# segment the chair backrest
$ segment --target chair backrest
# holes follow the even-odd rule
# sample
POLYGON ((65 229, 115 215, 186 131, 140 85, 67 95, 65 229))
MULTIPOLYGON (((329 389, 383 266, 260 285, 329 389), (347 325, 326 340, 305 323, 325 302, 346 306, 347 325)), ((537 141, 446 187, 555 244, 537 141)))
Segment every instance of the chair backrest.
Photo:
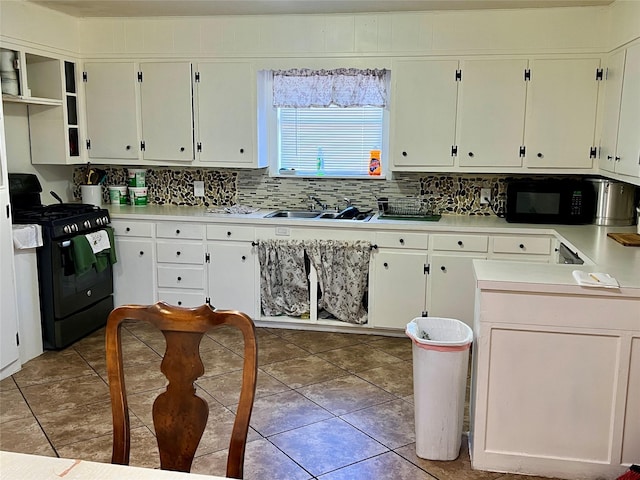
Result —
POLYGON ((136 305, 122 306, 113 310, 108 318, 106 330, 106 345, 107 367, 113 419, 113 442, 112 463, 128 465, 130 450, 130 425, 123 367, 121 340, 121 325, 124 320, 135 320, 149 322, 163 332, 166 342, 166 350, 161 365, 161 370, 168 379, 167 389, 157 397, 153 405, 153 418, 162 469, 189 472, 199 443, 205 428, 209 412, 208 403, 196 395, 194 381, 204 373, 204 367, 199 354, 199 345, 204 333, 217 327, 229 325, 239 328, 244 338, 244 361, 241 392, 230 441, 226 477, 242 478, 246 440, 255 393, 257 373, 257 346, 254 323, 248 315, 235 311, 215 311, 208 305, 192 308, 176 307, 160 302, 154 305, 136 305))

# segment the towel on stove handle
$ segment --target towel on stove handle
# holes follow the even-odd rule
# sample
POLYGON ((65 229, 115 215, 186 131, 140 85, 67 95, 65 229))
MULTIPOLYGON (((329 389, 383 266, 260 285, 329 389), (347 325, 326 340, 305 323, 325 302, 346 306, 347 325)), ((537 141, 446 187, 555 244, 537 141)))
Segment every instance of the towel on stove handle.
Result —
POLYGON ((107 234, 110 247, 95 254, 91 245, 86 235, 77 235, 71 239, 72 255, 75 266, 75 273, 81 275, 87 272, 95 265, 96 271, 101 272, 105 270, 109 264, 115 264, 117 261, 113 231, 112 227, 105 227, 104 230, 107 234))
POLYGON ((91 247, 94 254, 100 253, 100 252, 111 247, 110 240, 108 234, 105 230, 97 230, 99 231, 92 232, 85 235, 91 247))

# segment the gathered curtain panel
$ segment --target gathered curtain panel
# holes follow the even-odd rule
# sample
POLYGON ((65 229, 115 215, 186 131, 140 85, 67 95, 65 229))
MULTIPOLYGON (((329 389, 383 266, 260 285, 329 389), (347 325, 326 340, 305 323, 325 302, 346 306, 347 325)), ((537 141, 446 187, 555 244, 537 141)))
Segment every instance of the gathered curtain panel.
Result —
POLYGON ((362 107, 366 106, 385 107, 387 102, 386 69, 366 69, 343 68, 331 70, 320 70, 302 69, 280 70, 273 71, 273 106, 283 108, 301 108, 338 106, 343 107, 362 107))
POLYGON ((322 294, 318 302, 318 308, 323 309, 341 321, 357 324, 367 323, 367 312, 362 303, 367 290, 370 255, 370 243, 362 241, 311 240, 307 241, 287 240, 261 240, 258 247, 261 285, 260 285, 262 309, 265 315, 272 316, 284 315, 297 316, 310 311, 309 292, 304 259, 306 253, 317 272, 319 285, 322 294))
POLYGON ((261 303, 264 314, 270 316, 286 315, 297 316, 310 312, 309 291, 304 260, 304 247, 302 241, 280 240, 260 240, 258 247, 258 253, 260 268, 260 277, 261 303))
POLYGON ((367 290, 370 253, 370 243, 362 241, 351 242, 347 241, 319 240, 306 243, 305 249, 318 273, 318 280, 322 295, 318 302, 318 308, 325 310, 341 321, 357 324, 363 324, 367 322, 367 312, 362 303, 363 298, 367 290))

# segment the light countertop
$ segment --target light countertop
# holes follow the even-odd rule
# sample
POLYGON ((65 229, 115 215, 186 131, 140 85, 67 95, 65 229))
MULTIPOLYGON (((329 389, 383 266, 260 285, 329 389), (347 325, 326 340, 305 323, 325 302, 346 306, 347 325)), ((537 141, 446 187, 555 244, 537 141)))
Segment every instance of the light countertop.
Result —
MULTIPOLYGON (((608 232, 636 233, 636 226, 618 227, 609 227, 589 225, 570 226, 566 225, 530 224, 514 224, 494 216, 443 215, 439 222, 389 220, 379 219, 377 215, 367 222, 284 218, 263 218, 270 210, 262 210, 249 214, 208 213, 204 207, 170 206, 149 205, 144 207, 121 206, 107 207, 113 220, 134 220, 250 224, 258 226, 285 226, 305 228, 360 229, 369 231, 400 230, 422 231, 431 233, 446 232, 504 234, 553 235, 585 259, 585 265, 552 265, 500 260, 475 260, 477 280, 497 282, 519 282, 537 284, 576 286, 571 273, 574 269, 608 273, 617 279, 623 289, 640 289, 640 247, 626 247, 607 237, 608 232)), ((599 292, 604 289, 591 289, 599 292)))

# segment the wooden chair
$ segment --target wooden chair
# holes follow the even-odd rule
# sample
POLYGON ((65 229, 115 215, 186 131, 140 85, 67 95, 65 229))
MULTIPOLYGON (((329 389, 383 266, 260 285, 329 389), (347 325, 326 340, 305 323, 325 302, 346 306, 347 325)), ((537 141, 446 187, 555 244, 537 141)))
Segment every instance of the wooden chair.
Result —
POLYGON ((242 478, 246 440, 255 393, 257 373, 257 347, 254 322, 246 315, 235 311, 215 311, 208 304, 195 308, 176 307, 160 302, 154 305, 144 306, 129 305, 114 309, 108 317, 106 332, 106 344, 107 366, 113 418, 113 442, 112 463, 128 465, 130 452, 130 424, 124 378, 120 328, 124 320, 138 320, 153 324, 165 335, 166 349, 160 368, 169 381, 166 391, 157 397, 153 405, 153 417, 162 469, 189 472, 199 443, 205 428, 209 412, 208 403, 196 395, 194 381, 204 373, 204 367, 199 354, 199 345, 205 332, 223 325, 231 325, 240 329, 244 337, 244 361, 241 393, 232 432, 228 455, 226 477, 242 478))

